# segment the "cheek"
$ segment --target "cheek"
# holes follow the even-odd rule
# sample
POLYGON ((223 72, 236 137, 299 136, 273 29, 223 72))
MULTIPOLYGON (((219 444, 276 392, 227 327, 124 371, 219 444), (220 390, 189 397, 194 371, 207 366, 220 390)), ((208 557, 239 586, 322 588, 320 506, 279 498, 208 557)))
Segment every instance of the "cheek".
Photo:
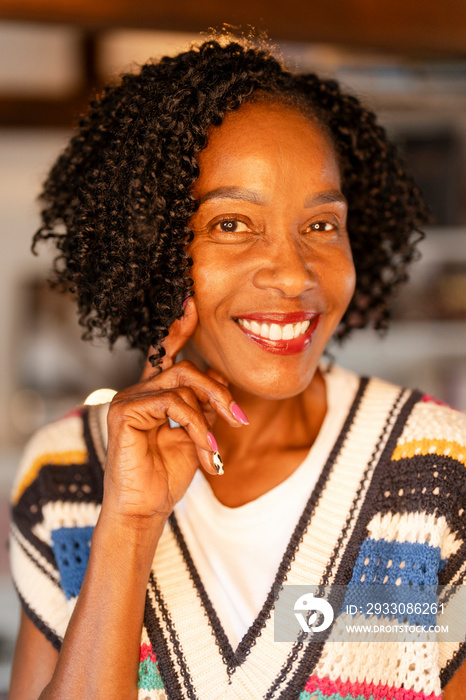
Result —
POLYGON ((206 312, 211 313, 234 293, 238 291, 241 282, 244 278, 241 263, 232 246, 209 245, 201 244, 193 246, 189 253, 193 263, 190 273, 193 283, 194 292, 199 314, 206 312))
POLYGON ((349 304, 355 291, 356 281, 356 274, 353 259, 350 249, 346 250, 342 250, 338 256, 334 256, 326 268, 327 271, 321 279, 322 284, 328 291, 329 298, 333 298, 335 306, 340 308, 344 312, 349 304))
POLYGON ((193 339, 199 350, 204 354, 209 349, 209 353, 220 342, 219 331, 219 324, 223 330, 228 314, 230 301, 238 291, 239 285, 238 271, 232 261, 225 260, 218 253, 214 256, 215 251, 197 250, 191 256, 193 260, 193 266, 191 270, 191 277, 193 281, 194 299, 197 309, 199 320, 193 339))
POLYGON ((194 265, 191 274, 194 284, 193 286, 200 322, 206 317, 214 312, 219 303, 221 303, 222 291, 226 289, 228 282, 225 271, 217 265, 215 266, 203 265, 194 265))

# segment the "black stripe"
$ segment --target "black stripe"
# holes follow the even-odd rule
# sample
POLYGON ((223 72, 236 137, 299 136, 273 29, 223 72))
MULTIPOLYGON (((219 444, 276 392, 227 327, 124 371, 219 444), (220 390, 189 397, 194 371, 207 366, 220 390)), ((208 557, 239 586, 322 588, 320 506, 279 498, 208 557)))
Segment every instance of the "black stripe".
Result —
MULTIPOLYGON (((464 564, 466 559, 466 541, 465 538, 456 553, 449 556, 444 569, 439 574, 439 585, 448 585, 456 576, 457 572, 464 568, 464 564)), ((465 585, 465 579, 466 575, 463 569, 463 573, 459 576, 458 581, 455 581, 455 585, 465 585)), ((461 534, 464 539, 464 532, 461 534)))
POLYGON ((228 674, 232 674, 238 664, 235 653, 232 648, 218 616, 212 603, 206 591, 190 553, 181 531, 174 513, 172 513, 169 519, 170 525, 176 540, 184 559, 197 593, 207 614, 211 626, 214 632, 217 644, 221 653, 222 658, 228 669, 228 674))
POLYGON ((19 591, 14 582, 13 582, 22 607, 29 618, 58 652, 60 652, 63 640, 42 620, 26 602, 19 591))
POLYGON ((57 568, 55 557, 50 547, 42 540, 37 537, 31 530, 31 525, 24 516, 19 512, 15 512, 12 508, 11 519, 12 523, 14 523, 21 534, 31 545, 35 549, 41 554, 48 563, 55 568, 57 568))
MULTIPOLYGON (((316 485, 319 491, 318 496, 320 498, 324 485, 347 438, 354 421, 356 414, 360 407, 364 395, 367 389, 369 382, 368 378, 361 378, 358 390, 339 437, 336 442, 332 450, 322 473, 316 485)), ((304 645, 304 634, 299 636, 292 649, 284 666, 272 685, 270 686, 263 700, 271 699, 278 690, 280 685, 286 681, 304 645)), ((301 532, 298 547, 308 526, 311 527, 310 519, 315 509, 318 499, 313 504, 312 511, 309 507, 315 495, 316 491, 315 489, 310 500, 300 520, 298 527, 301 532)), ((308 663, 313 664, 305 668, 313 668, 318 659, 318 655, 313 661, 314 652, 311 650, 310 658, 308 657, 308 663)), ((287 693, 287 689, 283 692, 287 693)))
POLYGON ((383 475, 379 492, 376 497, 377 512, 381 514, 392 513, 419 512, 436 515, 441 504, 443 514, 448 521, 451 528, 459 532, 464 532, 464 519, 457 514, 466 501, 464 478, 465 467, 453 457, 429 453, 424 455, 420 454, 411 457, 392 460, 390 470, 383 475))
MULTIPOLYGON (((350 510, 345 528, 345 535, 350 527, 353 516, 361 496, 364 484, 372 471, 373 475, 352 534, 344 553, 334 580, 334 584, 345 585, 349 583, 356 560, 362 543, 367 533, 366 527, 374 513, 374 502, 380 489, 380 482, 384 474, 382 467, 390 461, 400 435, 405 426, 406 421, 419 397, 412 391, 399 412, 395 425, 391 428, 391 419, 398 409, 406 391, 401 390, 389 413, 383 429, 372 454, 369 464, 360 483, 353 506, 350 510), (390 432, 383 451, 378 460, 377 464, 373 466, 374 461, 379 450, 389 432, 390 432)), ((336 549, 328 566, 329 575, 334 564, 337 554, 336 549)))
MULTIPOLYGON (((146 627, 156 658, 169 700, 183 700, 183 694, 179 679, 174 669, 168 644, 150 599, 149 593, 146 591, 146 598, 144 620, 146 627)), ((183 684, 191 700, 196 700, 196 694, 177 634, 162 595, 158 587, 152 571, 149 580, 156 598, 172 644, 183 679, 183 684)))
POLYGON ((368 379, 362 378, 345 422, 321 472, 292 536, 264 605, 258 616, 244 637, 236 651, 238 663, 242 663, 246 658, 251 648, 255 643, 271 614, 277 588, 282 588, 307 528, 312 526, 311 520, 337 458, 347 437, 355 416, 367 387, 368 379))
POLYGON ((32 531, 33 527, 43 521, 42 508, 50 499, 44 488, 43 481, 44 477, 42 471, 51 465, 44 465, 31 484, 26 487, 22 493, 17 503, 11 505, 10 516, 11 514, 11 522, 15 524, 18 530, 23 536, 50 564, 56 568, 55 558, 50 547, 35 535, 32 531))
MULTIPOLYGON (((348 583, 362 543, 367 535, 367 526, 374 514, 374 502, 380 489, 380 483, 388 466, 391 470, 391 458, 396 447, 397 442, 415 405, 422 398, 420 392, 412 391, 400 411, 374 472, 366 497, 360 511, 353 533, 347 546, 334 581, 335 584, 344 584, 348 583)), ((390 416, 394 414, 392 410, 390 416)), ((402 398, 401 394, 398 401, 402 398)))
POLYGON ((11 535, 15 540, 18 545, 34 565, 38 569, 60 590, 60 576, 56 564, 55 559, 53 560, 54 568, 57 572, 57 579, 54 578, 49 571, 46 570, 37 559, 32 556, 32 555, 25 547, 19 539, 15 534, 13 530, 11 530, 11 535))
MULTIPOLYGON (((419 392, 411 392, 401 409, 381 455, 376 466, 372 466, 376 454, 388 431, 391 419, 405 392, 401 391, 391 409, 370 460, 369 464, 360 483, 364 483, 369 472, 373 472, 371 482, 349 541, 342 558, 333 583, 343 585, 349 582, 361 545, 367 535, 367 525, 374 514, 374 500, 379 488, 379 483, 383 473, 383 468, 389 463, 399 437, 414 406, 422 396, 419 392)), ((316 664, 320 658, 325 642, 331 631, 331 627, 325 635, 321 635, 318 642, 310 641, 291 680, 284 691, 280 695, 278 700, 295 700, 303 689, 316 664)), ((352 514, 357 506, 361 485, 349 514, 345 528, 349 526, 352 514)), ((332 558, 328 565, 328 573, 333 565, 338 551, 334 551, 332 558)))
POLYGON ((463 642, 458 650, 453 657, 440 672, 440 677, 441 689, 444 691, 445 687, 452 678, 456 671, 460 668, 462 664, 466 659, 466 643, 463 642))

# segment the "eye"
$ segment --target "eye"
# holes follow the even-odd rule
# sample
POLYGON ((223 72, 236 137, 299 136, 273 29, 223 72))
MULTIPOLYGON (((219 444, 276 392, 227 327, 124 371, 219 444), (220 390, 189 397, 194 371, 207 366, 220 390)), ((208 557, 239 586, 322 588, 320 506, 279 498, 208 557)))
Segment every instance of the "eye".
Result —
POLYGON ((312 231, 321 232, 333 231, 336 230, 336 225, 327 221, 319 221, 313 223, 309 225, 308 230, 312 231))
POLYGON ((241 221, 234 219, 225 219, 217 222, 214 226, 214 230, 220 231, 224 233, 240 233, 250 231, 248 225, 241 221))

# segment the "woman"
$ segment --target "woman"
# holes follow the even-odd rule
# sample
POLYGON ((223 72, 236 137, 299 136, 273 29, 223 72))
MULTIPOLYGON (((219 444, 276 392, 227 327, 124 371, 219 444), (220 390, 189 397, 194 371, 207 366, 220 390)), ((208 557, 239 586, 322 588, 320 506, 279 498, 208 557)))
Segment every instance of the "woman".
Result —
POLYGON ((140 383, 116 394, 109 407, 83 408, 41 431, 28 446, 13 494, 12 569, 24 608, 13 673, 11 698, 298 698, 319 697, 436 698, 460 664, 464 647, 435 644, 360 645, 299 637, 294 643, 273 642, 274 584, 348 584, 371 580, 410 583, 417 564, 417 582, 458 582, 464 553, 456 486, 463 470, 459 448, 465 437, 465 418, 450 409, 421 401, 421 395, 320 364, 331 336, 346 337, 353 326, 386 326, 389 298, 414 254, 418 228, 426 218, 425 206, 374 117, 333 82, 289 73, 268 53, 234 43, 207 42, 198 48, 142 67, 139 75, 127 75, 92 105, 77 134, 54 167, 45 186, 43 224, 34 242, 52 237, 60 251, 55 279, 75 293, 88 337, 96 328, 113 343, 120 334, 150 354, 140 383), (420 486, 441 484, 435 504, 420 486))

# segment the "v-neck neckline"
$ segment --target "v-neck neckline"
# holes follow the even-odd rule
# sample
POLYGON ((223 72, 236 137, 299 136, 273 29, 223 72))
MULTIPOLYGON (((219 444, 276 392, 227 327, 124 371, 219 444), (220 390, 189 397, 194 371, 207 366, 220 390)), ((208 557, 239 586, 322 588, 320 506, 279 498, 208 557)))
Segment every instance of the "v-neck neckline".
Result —
MULTIPOLYGON (((274 603, 274 591, 283 584, 305 530, 323 490, 335 458, 353 420, 367 381, 359 379, 357 383, 349 404, 350 408, 333 444, 333 448, 324 461, 323 466, 299 519, 292 533, 281 559, 272 584, 258 613, 235 649, 232 645, 217 612, 214 604, 203 583, 186 541, 175 513, 170 516, 169 522, 178 545, 183 554, 190 574, 215 635, 216 640, 223 657, 228 663, 229 673, 234 671, 235 667, 242 663, 246 657, 269 617, 274 603)), ((296 471, 301 469, 316 445, 315 442, 296 471)), ((322 428, 327 425, 330 418, 330 410, 324 421, 322 428)), ((261 498, 267 498, 270 492, 266 492, 261 498)), ((295 471, 289 478, 294 479, 295 471)))
MULTIPOLYGON (((334 464, 353 422, 369 380, 361 379, 349 412, 337 439, 330 451, 323 469, 315 485, 284 553, 272 586, 260 611, 235 650, 231 645, 213 605, 206 591, 188 548, 174 513, 169 517, 169 525, 182 556, 202 607, 215 637, 215 643, 219 650, 223 660, 227 665, 227 672, 230 677, 246 659, 269 619, 274 605, 274 592, 276 586, 281 587, 285 582, 298 548, 302 540, 304 533, 310 522, 316 505, 321 497, 334 464)), ((155 580, 158 576, 154 571, 155 580)))

